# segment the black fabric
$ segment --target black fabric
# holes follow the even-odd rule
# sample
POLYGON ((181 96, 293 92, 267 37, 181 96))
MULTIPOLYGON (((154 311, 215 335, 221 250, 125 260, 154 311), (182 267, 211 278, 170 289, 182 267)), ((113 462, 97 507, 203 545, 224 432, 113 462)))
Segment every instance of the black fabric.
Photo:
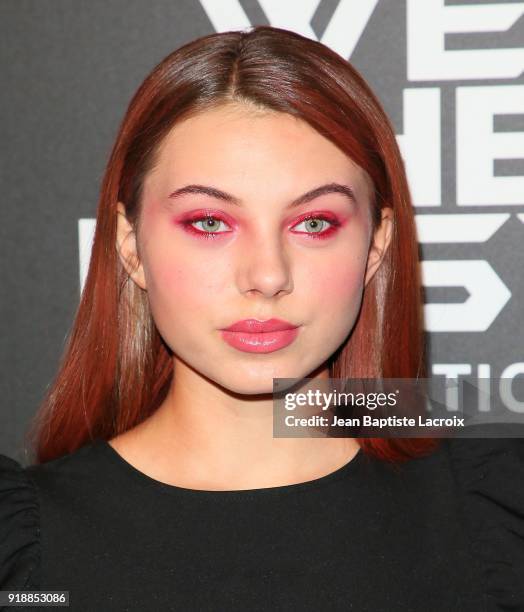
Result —
POLYGON ((326 476, 300 484, 244 491, 200 491, 166 485, 147 476, 126 462, 108 443, 100 439, 71 454, 42 465, 26 467, 0 454, 0 589, 69 589, 71 611, 158 611, 171 610, 308 611, 439 612, 524 611, 524 439, 444 439, 436 453, 396 466, 369 457, 361 451, 345 466, 326 476))

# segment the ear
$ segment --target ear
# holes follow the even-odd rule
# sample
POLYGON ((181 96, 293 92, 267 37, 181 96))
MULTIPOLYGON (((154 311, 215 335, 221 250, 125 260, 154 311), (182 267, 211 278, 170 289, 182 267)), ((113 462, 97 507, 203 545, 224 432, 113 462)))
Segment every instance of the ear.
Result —
POLYGON ((117 206, 117 231, 116 248, 122 264, 135 283, 142 289, 146 289, 146 282, 143 268, 138 255, 135 230, 127 218, 124 204, 118 201, 117 206))
POLYGON ((380 266, 391 240, 393 225, 393 212, 392 208, 386 207, 381 210, 382 217, 380 226, 375 231, 372 243, 369 252, 366 270, 365 285, 366 286, 380 266))

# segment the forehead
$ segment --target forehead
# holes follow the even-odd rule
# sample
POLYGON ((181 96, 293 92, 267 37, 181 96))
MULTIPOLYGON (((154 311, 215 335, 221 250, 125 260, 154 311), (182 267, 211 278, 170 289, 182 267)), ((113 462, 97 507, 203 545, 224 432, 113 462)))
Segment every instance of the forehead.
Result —
POLYGON ((306 122, 289 114, 272 111, 264 111, 237 104, 230 104, 208 110, 177 123, 163 140, 157 156, 157 163, 148 180, 165 190, 182 182, 214 182, 223 186, 241 183, 248 187, 258 183, 278 185, 287 192, 299 182, 301 186, 314 186, 321 181, 343 180, 350 181, 354 189, 364 195, 368 193, 371 186, 368 175, 333 143, 315 130, 306 122))

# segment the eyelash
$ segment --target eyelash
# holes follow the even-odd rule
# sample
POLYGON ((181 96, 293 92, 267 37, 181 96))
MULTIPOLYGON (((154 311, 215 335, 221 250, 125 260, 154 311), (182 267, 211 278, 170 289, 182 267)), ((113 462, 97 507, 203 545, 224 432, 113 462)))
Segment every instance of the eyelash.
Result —
MULTIPOLYGON (((292 227, 308 221, 312 219, 324 221, 330 224, 330 227, 321 232, 297 232, 301 235, 306 235, 313 239, 324 239, 333 234, 341 224, 339 220, 333 217, 320 213, 316 214, 312 213, 303 217, 296 223, 292 227)), ((199 237, 205 239, 215 239, 229 232, 208 232, 195 228, 192 224, 211 219, 226 223, 225 221, 216 215, 210 214, 204 214, 183 221, 182 224, 188 231, 195 233, 199 237)))

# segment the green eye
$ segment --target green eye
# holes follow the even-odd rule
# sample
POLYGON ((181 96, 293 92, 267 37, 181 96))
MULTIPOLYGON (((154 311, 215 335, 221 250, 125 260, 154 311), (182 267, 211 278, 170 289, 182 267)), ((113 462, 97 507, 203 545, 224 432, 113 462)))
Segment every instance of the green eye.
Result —
POLYGON ((312 233, 320 232, 323 229, 326 222, 325 221, 321 219, 317 219, 313 218, 306 221, 306 227, 310 229, 312 233))
POLYGON ((192 223, 200 223, 202 224, 201 228, 196 229, 201 229, 206 233, 215 233, 220 229, 220 225, 223 221, 212 216, 208 216, 201 219, 195 221, 192 223))
POLYGON ((305 227, 305 233, 319 233, 323 231, 329 223, 328 221, 318 217, 312 217, 305 220, 296 225, 295 228, 299 228, 303 224, 305 227))

